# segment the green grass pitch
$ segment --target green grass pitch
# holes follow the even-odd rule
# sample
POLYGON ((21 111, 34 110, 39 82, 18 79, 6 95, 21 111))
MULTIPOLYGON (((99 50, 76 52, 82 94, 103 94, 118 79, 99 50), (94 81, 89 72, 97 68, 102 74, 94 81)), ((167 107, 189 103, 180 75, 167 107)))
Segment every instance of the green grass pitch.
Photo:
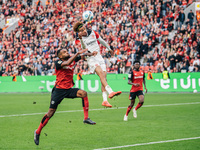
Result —
MULTIPOLYGON (((33 139, 33 132, 38 126, 44 114, 48 111, 50 100, 50 93, 43 94, 0 94, 0 149, 5 150, 73 150, 88 150, 113 147, 122 146, 122 147, 117 149, 130 150, 200 150, 200 138, 181 141, 164 142, 152 144, 147 144, 153 142, 164 141, 187 138, 200 137, 200 93, 190 94, 183 93, 181 94, 154 94, 150 93, 145 95, 145 103, 138 111, 138 119, 133 118, 133 114, 131 110, 127 123, 123 121, 123 117, 130 102, 128 99, 129 95, 128 93, 123 93, 119 96, 109 101, 113 106, 113 109, 105 108, 101 106, 102 101, 102 97, 100 93, 90 93, 88 94, 90 105, 89 117, 98 124, 94 125, 89 125, 83 124, 83 116, 81 99, 64 99, 57 109, 57 113, 50 120, 41 133, 39 146, 35 146, 33 139), (145 145, 135 145, 134 144, 148 143, 145 145), (134 145, 134 146, 124 147, 127 145, 134 145)), ((137 98, 135 106, 138 102, 137 98)))

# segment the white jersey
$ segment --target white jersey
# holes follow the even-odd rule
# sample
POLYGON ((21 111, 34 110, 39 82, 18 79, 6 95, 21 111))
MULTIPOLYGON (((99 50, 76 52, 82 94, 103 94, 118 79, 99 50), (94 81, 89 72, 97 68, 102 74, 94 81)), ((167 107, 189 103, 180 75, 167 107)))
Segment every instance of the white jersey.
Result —
POLYGON ((99 37, 99 34, 97 33, 93 30, 89 30, 87 31, 88 35, 89 36, 85 37, 83 35, 82 40, 85 46, 85 47, 89 50, 87 51, 91 53, 95 51, 98 52, 96 56, 90 56, 86 57, 87 63, 88 61, 89 68, 91 73, 94 73, 97 66, 100 66, 104 72, 105 70, 106 72, 106 67, 105 62, 100 53, 100 46, 99 46, 97 41, 99 37))
POLYGON ((83 42, 85 46, 88 50, 88 52, 92 52, 91 53, 95 51, 99 53, 97 54, 100 54, 100 48, 98 44, 97 39, 99 38, 99 34, 97 33, 93 30, 89 30, 87 31, 88 35, 87 37, 83 36, 82 39, 83 42))

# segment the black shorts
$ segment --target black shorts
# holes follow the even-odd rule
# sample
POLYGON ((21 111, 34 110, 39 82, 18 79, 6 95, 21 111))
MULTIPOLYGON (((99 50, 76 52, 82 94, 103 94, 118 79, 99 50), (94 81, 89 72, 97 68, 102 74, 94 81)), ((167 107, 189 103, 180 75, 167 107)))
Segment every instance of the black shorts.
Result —
POLYGON ((144 95, 143 91, 139 91, 135 92, 130 92, 129 99, 131 100, 133 100, 137 97, 135 96, 144 95))
POLYGON ((64 89, 59 89, 54 87, 52 90, 51 97, 50 107, 49 108, 57 109, 58 104, 60 104, 63 99, 66 98, 77 98, 77 91, 80 89, 76 88, 64 89))

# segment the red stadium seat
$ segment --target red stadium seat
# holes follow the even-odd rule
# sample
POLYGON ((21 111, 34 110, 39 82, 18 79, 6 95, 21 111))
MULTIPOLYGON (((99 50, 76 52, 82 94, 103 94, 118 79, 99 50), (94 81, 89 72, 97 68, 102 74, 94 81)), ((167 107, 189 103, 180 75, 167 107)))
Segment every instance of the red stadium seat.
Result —
POLYGON ((154 66, 152 66, 154 65, 150 66, 150 68, 153 72, 154 69, 154 66))
POLYGON ((149 66, 145 66, 144 68, 145 72, 147 70, 148 71, 149 70, 149 66))

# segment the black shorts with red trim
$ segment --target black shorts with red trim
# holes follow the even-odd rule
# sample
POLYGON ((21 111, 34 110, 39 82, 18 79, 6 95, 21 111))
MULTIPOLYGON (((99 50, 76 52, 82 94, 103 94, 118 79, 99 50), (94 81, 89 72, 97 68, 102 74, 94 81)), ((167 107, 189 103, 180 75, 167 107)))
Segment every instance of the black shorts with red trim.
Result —
POLYGON ((139 90, 141 91, 134 92, 130 92, 129 98, 130 100, 134 100, 136 97, 137 96, 138 97, 140 95, 144 95, 143 91, 139 90))
POLYGON ((79 88, 77 88, 63 89, 55 88, 55 86, 52 90, 51 97, 50 107, 49 108, 57 109, 57 107, 61 102, 64 98, 77 98, 77 90, 78 92, 79 88))

